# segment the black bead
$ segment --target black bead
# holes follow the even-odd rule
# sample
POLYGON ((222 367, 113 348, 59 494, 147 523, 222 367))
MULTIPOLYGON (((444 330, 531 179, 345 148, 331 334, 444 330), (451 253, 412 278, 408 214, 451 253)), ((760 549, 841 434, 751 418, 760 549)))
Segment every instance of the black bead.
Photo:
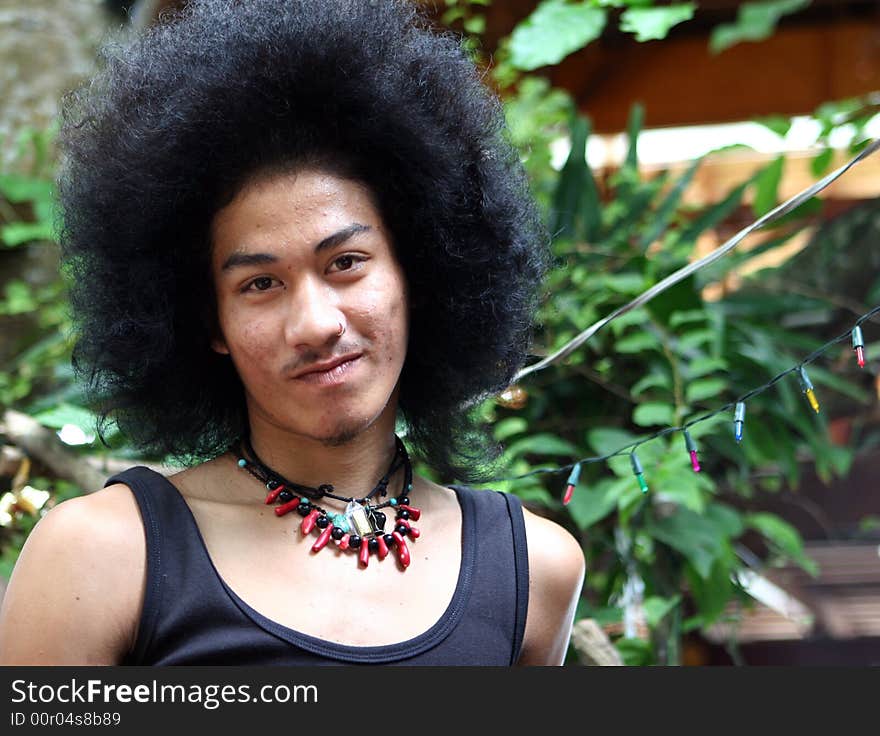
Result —
POLYGON ((334 486, 330 484, 320 484, 317 489, 322 496, 328 493, 332 493, 334 489, 334 486))
POLYGON ((361 536, 353 535, 349 539, 349 546, 354 549, 357 549, 361 546, 362 540, 361 536))
POLYGON ((393 536, 390 534, 386 534, 382 537, 388 547, 391 547, 394 543, 395 545, 395 540, 393 536))
POLYGON ((397 514, 397 518, 407 520, 411 517, 409 511, 405 510, 400 510, 397 514))
POLYGON ((378 539, 372 537, 368 542, 368 547, 369 551, 373 552, 377 552, 379 547, 378 539))
POLYGON ((409 496, 403 496, 398 498, 398 504, 401 505, 409 505, 410 501, 408 497, 409 496))
POLYGON ((406 536, 408 532, 408 531, 407 527, 401 524, 400 524, 396 526, 395 531, 397 531, 402 536, 406 536))
POLYGON ((320 515, 316 520, 316 527, 323 529, 327 527, 329 523, 329 518, 325 515, 320 515))
POLYGON ((280 485, 278 481, 273 480, 269 480, 266 485, 268 490, 274 490, 280 485))
POLYGON ((297 507, 297 511, 301 516, 305 516, 309 514, 312 509, 311 504, 307 501, 303 500, 297 507))
POLYGON ((384 530, 387 519, 385 514, 381 512, 373 512, 373 517, 375 521, 376 525, 380 530, 384 530))
POLYGON ((290 490, 284 489, 279 493, 278 498, 283 504, 290 501, 294 498, 293 494, 290 490))
POLYGON ((339 540, 343 537, 345 532, 339 527, 334 527, 332 531, 331 530, 331 535, 334 540, 339 540))

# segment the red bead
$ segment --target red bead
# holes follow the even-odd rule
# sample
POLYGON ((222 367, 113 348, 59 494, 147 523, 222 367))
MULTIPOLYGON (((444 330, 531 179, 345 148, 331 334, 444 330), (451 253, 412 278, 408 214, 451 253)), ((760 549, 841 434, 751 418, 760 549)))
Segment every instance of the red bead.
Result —
POLYGON ((274 511, 277 516, 281 516, 293 510, 298 506, 300 501, 295 497, 290 501, 275 507, 274 511))
POLYGON ((342 551, 349 549, 349 544, 350 534, 346 532, 341 539, 338 544, 339 549, 344 550, 342 551))
POLYGON ((281 485, 274 489, 269 492, 265 500, 265 504, 269 504, 274 503, 280 493, 284 490, 285 486, 281 485))
POLYGON ((368 540, 364 539, 360 547, 359 552, 359 561, 365 568, 368 564, 369 558, 369 549, 368 540))
POLYGON ((409 534, 413 539, 417 539, 420 535, 418 528, 414 527, 408 520, 402 519, 396 519, 397 523, 404 525, 408 530, 409 534))
POLYGON ((301 528, 304 535, 309 534, 314 527, 318 516, 320 515, 320 511, 314 508, 307 516, 302 519, 301 528))
POLYGON ((411 520, 418 521, 420 518, 420 509, 407 505, 399 505, 398 508, 404 510, 409 511, 411 520))
POLYGON ((857 360, 859 367, 864 367, 865 363, 865 359, 864 348, 858 345, 855 349, 857 360))
POLYGON ((388 555, 389 551, 387 544, 386 544, 382 535, 377 536, 378 546, 378 556, 380 560, 384 559, 388 555))
POLYGON ((566 489, 563 499, 563 505, 567 505, 570 501, 572 497, 575 486, 573 484, 569 484, 566 489))
POLYGON ((408 567, 410 563, 410 554, 405 540, 399 532, 395 531, 391 533, 396 543, 396 548, 399 560, 404 567, 408 567))
POLYGON ((331 523, 326 527, 324 528, 315 542, 312 547, 312 552, 317 552, 325 546, 330 538, 331 533, 333 529, 333 524, 331 523))

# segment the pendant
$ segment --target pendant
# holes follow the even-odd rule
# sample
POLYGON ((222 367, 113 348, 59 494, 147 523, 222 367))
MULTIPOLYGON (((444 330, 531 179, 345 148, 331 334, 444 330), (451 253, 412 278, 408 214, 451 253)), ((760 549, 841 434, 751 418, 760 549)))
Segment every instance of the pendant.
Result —
POLYGON ((351 500, 346 507, 345 514, 351 526, 357 534, 363 538, 366 538, 375 533, 366 509, 361 505, 351 500))

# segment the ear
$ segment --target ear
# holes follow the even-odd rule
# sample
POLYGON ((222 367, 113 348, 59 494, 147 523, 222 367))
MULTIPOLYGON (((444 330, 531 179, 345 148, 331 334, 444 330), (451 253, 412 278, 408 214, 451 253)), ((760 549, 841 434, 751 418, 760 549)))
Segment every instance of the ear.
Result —
POLYGON ((229 350, 223 338, 218 338, 211 339, 211 347, 216 353, 229 355, 229 350))

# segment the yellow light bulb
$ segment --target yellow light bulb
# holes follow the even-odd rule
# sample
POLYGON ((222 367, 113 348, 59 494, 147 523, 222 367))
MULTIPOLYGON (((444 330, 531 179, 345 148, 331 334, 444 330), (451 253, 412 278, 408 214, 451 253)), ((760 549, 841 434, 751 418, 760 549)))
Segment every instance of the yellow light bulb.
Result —
POLYGON ((805 390, 805 394, 810 405, 816 413, 819 413, 820 409, 819 403, 817 399, 814 391, 811 387, 805 390))

